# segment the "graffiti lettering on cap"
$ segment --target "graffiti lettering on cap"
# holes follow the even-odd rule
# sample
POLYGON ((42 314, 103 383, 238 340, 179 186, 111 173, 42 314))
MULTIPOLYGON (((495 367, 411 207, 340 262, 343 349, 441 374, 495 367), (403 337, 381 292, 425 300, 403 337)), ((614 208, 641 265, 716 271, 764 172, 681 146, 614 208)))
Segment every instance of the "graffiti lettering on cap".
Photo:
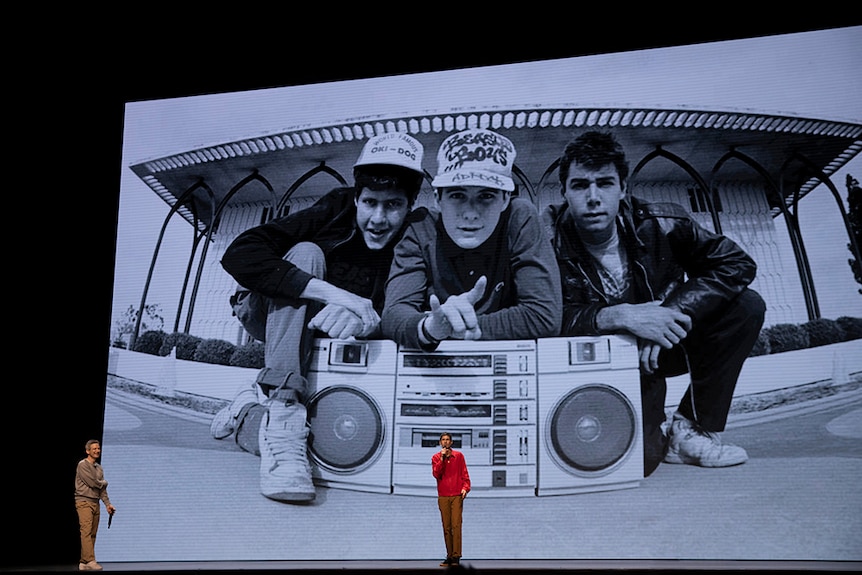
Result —
POLYGON ((490 161, 503 166, 507 165, 508 161, 504 151, 498 148, 490 148, 480 147, 472 148, 464 146, 447 154, 446 159, 449 163, 443 167, 443 171, 447 172, 460 169, 467 163, 478 163, 490 161))
POLYGON ((450 163, 444 167, 444 171, 450 171, 459 169, 466 163, 479 163, 487 161, 493 162, 502 166, 506 166, 510 163, 508 159, 509 154, 506 147, 496 146, 478 146, 464 145, 459 148, 450 148, 446 154, 446 160, 450 163))
POLYGON ((465 171, 453 175, 452 180, 453 184, 468 182, 473 182, 477 181, 481 183, 486 184, 498 189, 502 189, 506 186, 506 182, 502 178, 495 174, 491 174, 486 172, 470 171, 465 171))
POLYGON ((511 152, 515 150, 512 143, 494 132, 477 130, 478 131, 467 131, 455 134, 449 137, 443 144, 448 150, 461 146, 477 145, 502 148, 505 151, 511 152))

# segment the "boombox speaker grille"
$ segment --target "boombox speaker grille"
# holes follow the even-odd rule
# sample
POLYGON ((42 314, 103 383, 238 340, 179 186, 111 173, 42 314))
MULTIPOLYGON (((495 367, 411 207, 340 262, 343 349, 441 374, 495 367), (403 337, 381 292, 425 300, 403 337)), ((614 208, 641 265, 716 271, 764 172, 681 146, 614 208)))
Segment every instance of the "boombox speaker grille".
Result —
POLYGON ((372 462, 379 453, 383 445, 385 433, 383 416, 373 399, 360 390, 346 387, 329 387, 310 399, 308 407, 310 431, 309 446, 312 456, 318 463, 334 472, 355 472, 372 462))
POLYGON ((634 443, 637 431, 637 419, 635 411, 626 396, 619 391, 606 385, 594 384, 577 388, 561 398, 547 422, 550 446, 557 461, 569 471, 591 474, 609 471, 628 454, 634 443))

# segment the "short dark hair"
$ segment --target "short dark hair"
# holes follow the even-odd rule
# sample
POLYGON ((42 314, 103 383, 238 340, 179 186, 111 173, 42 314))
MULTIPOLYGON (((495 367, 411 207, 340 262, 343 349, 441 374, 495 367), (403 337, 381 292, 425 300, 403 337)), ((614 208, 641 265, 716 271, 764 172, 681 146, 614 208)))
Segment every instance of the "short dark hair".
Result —
POLYGON ((611 133, 591 131, 581 135, 567 145, 559 161, 559 178, 564 190, 570 167, 572 163, 577 163, 592 170, 599 169, 609 164, 614 165, 618 173, 621 185, 625 183, 629 174, 629 167, 623 147, 611 133))
POLYGON ((451 433, 447 432, 444 432, 440 434, 440 440, 447 436, 451 439, 452 439, 452 437, 451 433))
POLYGON ((374 191, 400 190, 406 193, 409 204, 413 204, 417 197, 423 181, 423 175, 413 170, 399 166, 380 164, 361 165, 354 168, 355 192, 357 199, 363 189, 368 189, 374 191))

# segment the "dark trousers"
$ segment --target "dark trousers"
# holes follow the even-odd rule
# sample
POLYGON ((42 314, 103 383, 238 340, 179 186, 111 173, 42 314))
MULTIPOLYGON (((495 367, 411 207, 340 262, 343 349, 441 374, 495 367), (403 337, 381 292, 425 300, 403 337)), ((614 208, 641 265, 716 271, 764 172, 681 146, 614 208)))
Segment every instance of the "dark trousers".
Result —
POLYGON ((710 315, 698 321, 680 345, 660 353, 658 370, 652 374, 640 372, 643 416, 645 477, 651 474, 662 460, 667 448, 666 439, 660 430, 665 419, 666 378, 689 372, 691 381, 677 408, 680 414, 697 423, 706 431, 719 432, 724 430, 737 381, 743 365, 755 344, 764 320, 766 306, 761 296, 753 290, 747 289, 710 315))

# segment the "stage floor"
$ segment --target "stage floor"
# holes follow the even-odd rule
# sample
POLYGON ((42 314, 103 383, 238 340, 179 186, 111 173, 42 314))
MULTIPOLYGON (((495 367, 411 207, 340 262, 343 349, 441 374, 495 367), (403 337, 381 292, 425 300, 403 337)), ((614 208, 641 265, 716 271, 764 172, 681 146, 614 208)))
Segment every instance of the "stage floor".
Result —
MULTIPOLYGON (((142 573, 184 573, 188 572, 207 573, 274 571, 285 573, 339 573, 362 572, 385 573, 475 573, 480 574, 533 573, 618 573, 622 571, 642 572, 697 571, 719 572, 729 571, 785 572, 790 571, 841 572, 862 572, 862 562, 824 561, 717 561, 683 560, 495 560, 488 559, 476 560, 464 559, 458 568, 442 568, 436 561, 422 560, 318 561, 281 561, 151 562, 102 562, 104 572, 142 573)), ((8 572, 64 572, 77 571, 77 565, 33 566, 0 570, 8 572)))

